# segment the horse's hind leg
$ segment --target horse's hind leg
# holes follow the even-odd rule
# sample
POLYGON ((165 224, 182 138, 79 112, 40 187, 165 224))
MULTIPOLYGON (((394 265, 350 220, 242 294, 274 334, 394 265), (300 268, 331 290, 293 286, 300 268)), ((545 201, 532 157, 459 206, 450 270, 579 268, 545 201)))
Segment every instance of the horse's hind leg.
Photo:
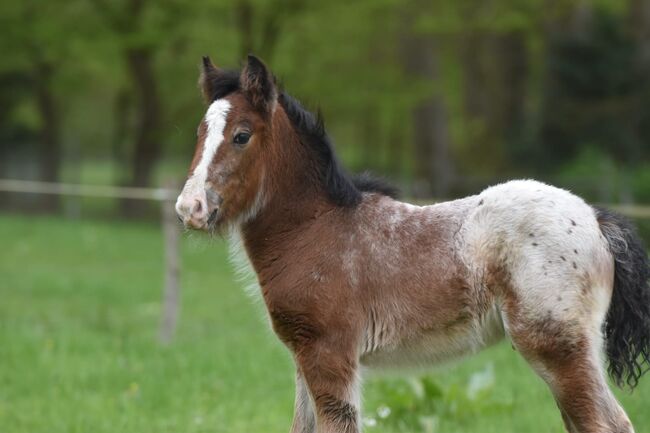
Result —
POLYGON ((633 433, 633 428, 627 416, 614 397, 607 384, 599 353, 601 336, 597 328, 591 331, 583 330, 575 323, 555 320, 550 316, 543 320, 527 320, 512 311, 508 318, 508 330, 514 344, 520 352, 549 386, 559 406, 567 430, 571 433, 633 433))
POLYGON ((572 433, 633 433, 633 428, 627 416, 612 394, 605 380, 602 367, 597 358, 587 354, 577 355, 572 359, 565 359, 559 362, 550 360, 537 362, 537 368, 548 383, 563 414, 563 420, 568 431, 572 433))
POLYGON ((557 400, 556 399, 557 406, 561 413, 563 421, 567 431, 570 433, 578 433, 578 431, 570 418, 566 412, 557 400))

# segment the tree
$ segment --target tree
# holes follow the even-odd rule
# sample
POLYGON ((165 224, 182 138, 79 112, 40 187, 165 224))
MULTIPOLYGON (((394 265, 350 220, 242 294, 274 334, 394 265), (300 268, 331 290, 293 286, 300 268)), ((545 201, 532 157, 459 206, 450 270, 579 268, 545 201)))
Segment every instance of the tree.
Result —
MULTIPOLYGON (((118 124, 118 134, 122 135, 123 126, 121 116, 129 103, 133 103, 136 120, 133 135, 133 147, 131 155, 131 164, 127 184, 131 186, 141 187, 148 186, 151 182, 153 170, 161 154, 160 127, 161 110, 158 92, 158 77, 155 72, 154 62, 158 41, 162 32, 148 27, 147 13, 151 3, 146 0, 128 0, 118 3, 110 3, 103 0, 93 0, 94 4, 112 33, 110 37, 115 38, 121 46, 120 49, 130 82, 129 91, 136 96, 130 99, 124 97, 125 93, 118 97, 116 104, 116 112, 118 124)), ((142 212, 142 203, 127 201, 122 208, 126 214, 134 215, 142 212)))
POLYGON ((404 51, 406 73, 414 80, 424 83, 421 99, 416 102, 412 110, 415 172, 416 181, 420 181, 419 191, 414 192, 421 196, 445 197, 449 194, 454 172, 454 168, 451 156, 452 140, 449 128, 449 116, 444 96, 442 83, 440 42, 435 34, 428 34, 417 30, 416 23, 417 16, 424 6, 419 2, 415 2, 413 10, 406 14, 406 26, 412 30, 406 35, 404 51))
POLYGON ((234 10, 236 25, 239 32, 240 58, 244 59, 249 53, 254 53, 264 59, 268 64, 272 64, 276 48, 283 31, 293 24, 292 21, 307 5, 308 0, 275 0, 262 2, 251 0, 237 0, 234 10))
MULTIPOLYGON (((59 180, 63 156, 61 111, 63 111, 58 88, 58 78, 61 67, 70 51, 70 45, 65 37, 66 26, 74 20, 74 2, 62 2, 57 0, 43 4, 30 0, 23 2, 9 2, 2 5, 0 28, 2 33, 3 71, 7 73, 26 77, 30 84, 30 95, 37 118, 37 144, 38 174, 40 181, 55 182, 59 180)), ((59 200, 57 196, 49 195, 41 199, 42 210, 53 211, 59 208, 59 200)))

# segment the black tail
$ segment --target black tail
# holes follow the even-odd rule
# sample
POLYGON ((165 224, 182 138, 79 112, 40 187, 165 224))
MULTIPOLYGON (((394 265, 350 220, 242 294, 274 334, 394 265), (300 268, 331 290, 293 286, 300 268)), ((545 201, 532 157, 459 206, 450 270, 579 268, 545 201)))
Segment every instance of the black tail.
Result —
POLYGON ((602 232, 608 242, 610 250, 615 260, 615 272, 613 293, 604 329, 607 343, 607 354, 609 361, 608 372, 619 387, 627 384, 631 389, 636 386, 640 377, 650 368, 650 263, 642 241, 631 222, 620 215, 603 208, 595 208, 597 218, 602 232))

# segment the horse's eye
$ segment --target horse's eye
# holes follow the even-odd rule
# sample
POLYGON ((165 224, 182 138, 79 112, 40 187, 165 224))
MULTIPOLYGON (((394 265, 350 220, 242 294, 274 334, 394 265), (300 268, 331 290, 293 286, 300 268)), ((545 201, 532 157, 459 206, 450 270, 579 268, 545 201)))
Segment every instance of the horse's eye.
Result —
POLYGON ((234 139, 234 143, 238 145, 243 145, 247 144, 250 138, 251 134, 249 133, 244 132, 240 132, 235 135, 234 139))

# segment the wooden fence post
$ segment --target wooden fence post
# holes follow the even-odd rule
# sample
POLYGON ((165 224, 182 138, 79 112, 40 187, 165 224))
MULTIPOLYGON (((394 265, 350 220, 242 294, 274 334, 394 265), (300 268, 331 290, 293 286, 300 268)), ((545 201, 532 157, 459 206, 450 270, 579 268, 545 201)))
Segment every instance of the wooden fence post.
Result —
MULTIPOLYGON (((179 314, 180 292, 179 276, 180 270, 180 263, 179 240, 180 231, 173 201, 169 197, 161 202, 162 212, 162 226, 164 242, 165 266, 163 308, 159 336, 161 343, 168 344, 172 341, 175 333, 179 314)), ((168 184, 169 190, 173 190, 170 183, 168 184)))

